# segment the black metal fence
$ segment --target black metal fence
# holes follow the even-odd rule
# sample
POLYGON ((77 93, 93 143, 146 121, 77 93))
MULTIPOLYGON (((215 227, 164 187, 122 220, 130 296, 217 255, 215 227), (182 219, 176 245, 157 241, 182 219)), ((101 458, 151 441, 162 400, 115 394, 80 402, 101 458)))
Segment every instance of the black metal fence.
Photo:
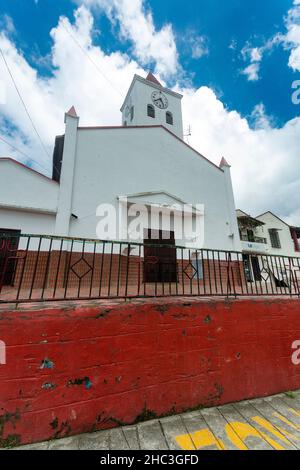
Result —
POLYGON ((81 300, 96 299, 177 296, 300 296, 300 258, 252 254, 215 250, 188 248, 174 245, 92 240, 48 236, 0 234, 0 303, 16 303, 58 300, 81 300))

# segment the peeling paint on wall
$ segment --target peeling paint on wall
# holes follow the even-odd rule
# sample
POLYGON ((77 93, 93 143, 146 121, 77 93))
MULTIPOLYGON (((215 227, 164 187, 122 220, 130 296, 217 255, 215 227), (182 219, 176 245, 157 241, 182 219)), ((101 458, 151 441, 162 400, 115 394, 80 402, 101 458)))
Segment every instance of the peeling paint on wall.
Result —
POLYGON ((92 387, 92 383, 89 378, 90 377, 86 377, 82 378, 78 378, 71 380, 68 381, 67 386, 69 387, 75 385, 84 385, 87 390, 88 390, 92 387))
POLYGON ((69 306, 68 312, 58 306, 43 310, 26 308, 26 316, 20 310, 1 313, 1 327, 7 346, 13 346, 14 352, 6 366, 1 369, 1 384, 0 409, 5 410, 0 417, 0 446, 10 446, 16 443, 26 443, 133 423, 137 420, 177 413, 201 407, 218 405, 300 388, 300 366, 291 362, 291 343, 300 337, 300 303, 298 299, 278 299, 268 302, 264 299, 241 299, 229 302, 221 299, 191 301, 188 305, 185 299, 162 299, 162 308, 158 308, 159 301, 130 302, 88 307, 69 306), (46 333, 51 340, 46 346, 40 343, 41 335, 46 333), (100 317, 100 312, 108 310, 111 314, 100 317))
POLYGON ((53 369, 54 367, 54 363, 50 360, 46 358, 42 360, 41 364, 40 369, 53 369))

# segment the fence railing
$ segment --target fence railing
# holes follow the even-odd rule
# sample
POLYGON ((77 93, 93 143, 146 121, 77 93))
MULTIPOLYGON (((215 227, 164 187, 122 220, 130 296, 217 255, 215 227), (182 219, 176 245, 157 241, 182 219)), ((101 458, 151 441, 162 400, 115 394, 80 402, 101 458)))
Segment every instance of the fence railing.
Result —
POLYGON ((246 255, 242 253, 219 250, 197 249, 165 244, 161 242, 140 244, 131 242, 106 241, 31 235, 0 235, 0 303, 16 303, 58 300, 80 300, 114 298, 156 297, 171 296, 254 296, 300 296, 300 258, 265 255, 246 255))

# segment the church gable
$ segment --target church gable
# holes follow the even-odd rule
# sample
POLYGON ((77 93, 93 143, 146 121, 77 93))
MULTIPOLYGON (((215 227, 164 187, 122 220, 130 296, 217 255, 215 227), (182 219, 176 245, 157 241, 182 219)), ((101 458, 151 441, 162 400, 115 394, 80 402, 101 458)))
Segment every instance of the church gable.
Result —
POLYGON ((131 194, 125 196, 129 203, 137 204, 150 205, 172 206, 176 204, 182 206, 186 204, 183 200, 176 196, 171 194, 166 191, 162 190, 162 191, 131 194))

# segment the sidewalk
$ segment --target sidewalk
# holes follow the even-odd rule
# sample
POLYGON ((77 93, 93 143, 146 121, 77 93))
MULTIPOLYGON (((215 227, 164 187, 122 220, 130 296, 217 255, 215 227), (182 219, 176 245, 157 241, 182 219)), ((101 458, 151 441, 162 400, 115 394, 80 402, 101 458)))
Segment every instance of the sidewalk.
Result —
POLYGON ((281 394, 271 397, 242 402, 214 408, 206 409, 142 423, 137 425, 117 428, 110 430, 81 435, 17 448, 21 450, 73 450, 77 449, 88 450, 174 450, 294 450, 300 450, 300 391, 286 394, 281 394))

